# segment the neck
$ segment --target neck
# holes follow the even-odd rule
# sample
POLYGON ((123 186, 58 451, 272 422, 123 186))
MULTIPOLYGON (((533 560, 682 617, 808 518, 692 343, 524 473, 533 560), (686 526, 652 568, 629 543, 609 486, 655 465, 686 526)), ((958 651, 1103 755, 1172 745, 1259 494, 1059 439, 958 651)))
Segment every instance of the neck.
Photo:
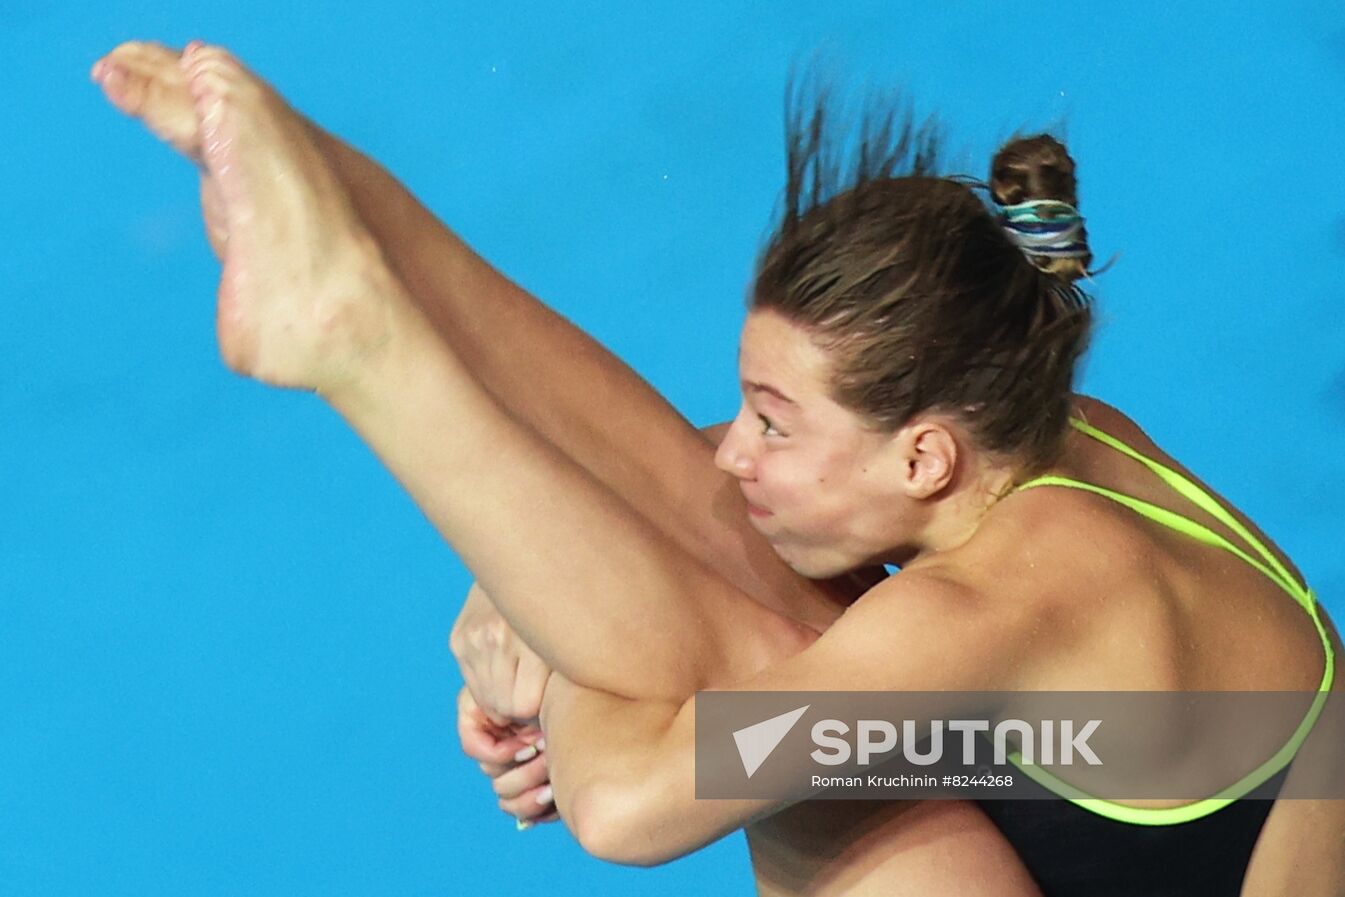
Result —
POLYGON ((960 482, 955 481, 940 494, 930 498, 929 517, 916 540, 905 548, 906 561, 892 561, 903 567, 942 552, 958 548, 970 541, 988 512, 1001 498, 1010 493, 1021 472, 1017 466, 994 462, 982 457, 973 470, 960 482))

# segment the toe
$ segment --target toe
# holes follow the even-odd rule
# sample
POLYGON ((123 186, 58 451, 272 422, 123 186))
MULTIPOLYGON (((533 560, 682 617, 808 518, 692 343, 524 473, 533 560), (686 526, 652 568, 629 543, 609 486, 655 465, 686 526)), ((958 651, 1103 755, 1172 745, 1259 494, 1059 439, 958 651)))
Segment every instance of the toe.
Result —
POLYGON ((198 115, 207 134, 217 124, 226 105, 250 106, 267 95, 266 86, 225 49, 209 45, 194 45, 184 51, 183 60, 198 115))
POLYGON ((212 74, 222 81, 234 87, 244 87, 253 80, 245 68, 232 54, 220 47, 205 46, 195 54, 194 69, 199 72, 212 74))
POLYGON ((214 72, 206 71, 192 75, 189 82, 195 109, 203 131, 203 136, 209 140, 214 137, 222 118, 229 85, 227 81, 214 72))
POLYGON ((187 66, 194 67, 209 65, 230 65, 241 69, 241 66, 233 55, 223 47, 206 43, 195 39, 185 47, 182 54, 182 60, 187 66))
POLYGON ((185 46, 178 60, 178 65, 185 75, 190 76, 195 68, 200 50, 205 46, 203 42, 194 39, 185 46))
POLYGON ((114 61, 101 61, 96 68, 95 78, 111 103, 123 113, 133 116, 138 115, 143 96, 143 83, 141 79, 130 76, 123 65, 114 61))
POLYGON ((92 75, 114 107, 126 114, 141 120, 150 131, 189 158, 199 162, 200 153, 198 117, 185 73, 178 66, 179 53, 162 45, 142 42, 127 42, 117 47, 93 65, 92 75))
POLYGON ((155 71, 159 71, 166 66, 175 65, 181 54, 177 51, 156 42, 137 42, 124 45, 123 57, 129 66, 155 71))

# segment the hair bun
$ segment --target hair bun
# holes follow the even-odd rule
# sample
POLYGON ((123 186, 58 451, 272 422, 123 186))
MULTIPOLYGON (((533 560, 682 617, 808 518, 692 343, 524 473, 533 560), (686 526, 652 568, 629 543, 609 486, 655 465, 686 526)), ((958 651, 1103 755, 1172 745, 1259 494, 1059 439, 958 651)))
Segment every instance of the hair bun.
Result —
MULTIPOLYGON (((1011 140, 996 153, 991 164, 990 193, 999 206, 1014 206, 1036 200, 1054 200, 1078 209, 1076 166, 1063 143, 1045 134, 1011 140)), ((1091 252, 1087 252, 1087 233, 1080 225, 1075 236, 1083 243, 1084 253, 1070 257, 1063 257, 1033 253, 1029 247, 1023 247, 1030 261, 1041 270, 1072 281, 1086 275, 1092 260, 1091 252)))

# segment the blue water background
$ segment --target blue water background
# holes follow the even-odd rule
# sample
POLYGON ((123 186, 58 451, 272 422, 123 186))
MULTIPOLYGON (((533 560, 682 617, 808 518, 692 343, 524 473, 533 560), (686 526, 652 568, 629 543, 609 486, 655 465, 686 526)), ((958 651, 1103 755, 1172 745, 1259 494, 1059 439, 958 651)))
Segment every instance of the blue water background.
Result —
POLYGON ((331 411, 307 395, 277 393, 230 375, 217 360, 211 323, 217 269, 200 231, 193 171, 107 104, 86 78, 91 61, 123 38, 180 43, 197 36, 230 46, 314 118, 384 162, 489 259, 611 345, 700 424, 727 417, 734 406, 734 354, 745 283, 781 185, 781 95, 788 64, 822 48, 854 82, 898 83, 949 124, 955 168, 981 176, 996 143, 1019 127, 1064 126, 1080 168, 1082 203, 1099 259, 1123 253, 1097 287, 1102 320, 1083 386, 1132 413, 1158 440, 1249 513, 1293 555, 1338 618, 1345 613, 1345 567, 1339 519, 1345 507, 1345 127, 1345 14, 1338 3, 1125 3, 700 2, 459 4, 42 3, 0 0, 0 58, 6 60, 0 142, 0 893, 19 895, 266 895, 534 893, 748 894, 749 872, 740 836, 657 871, 620 870, 585 858, 558 826, 518 835, 456 746, 451 707, 459 683, 444 641, 468 576, 386 472, 331 411))

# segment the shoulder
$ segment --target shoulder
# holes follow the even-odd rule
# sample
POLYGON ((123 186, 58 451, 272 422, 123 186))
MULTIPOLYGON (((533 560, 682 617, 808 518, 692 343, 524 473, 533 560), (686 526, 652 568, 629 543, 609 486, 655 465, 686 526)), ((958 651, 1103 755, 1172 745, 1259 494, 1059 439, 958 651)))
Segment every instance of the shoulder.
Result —
POLYGON ((1000 596, 981 587, 975 580, 940 564, 899 572, 871 588, 843 616, 832 629, 844 638, 845 650, 860 656, 870 652, 890 658, 887 664, 898 679, 885 687, 913 690, 993 690, 1010 688, 1023 653, 1030 649, 1032 621, 1000 596))
POLYGON ((1085 422, 1142 452, 1156 450, 1157 446, 1137 422, 1119 409, 1097 398, 1075 393, 1073 398, 1076 414, 1085 422))
MULTIPOLYGON (((1279 549, 1265 532, 1235 505, 1190 469, 1159 447, 1135 421, 1114 407, 1094 398, 1076 395, 1074 399, 1076 408, 1085 421, 1128 445, 1141 454, 1173 470, 1187 479, 1221 506, 1260 541, 1268 546, 1299 583, 1305 582, 1303 575, 1283 551, 1279 549)), ((1229 537, 1239 545, 1243 540, 1233 537, 1232 531, 1203 511, 1193 509, 1188 505, 1178 509, 1185 515, 1192 517, 1229 537)), ((1153 477, 1145 472, 1142 479, 1152 485, 1153 477)), ((1123 483, 1113 485, 1123 491, 1129 491, 1123 483)), ((1159 495, 1169 495, 1170 491, 1166 486, 1159 495)), ((1156 500, 1161 504, 1165 501, 1161 497, 1156 500)))
POLYGON ((1111 599, 1120 594, 1136 594, 1152 586, 1152 548, 1143 529, 1134 526, 1124 509, 1079 489, 1043 488, 1014 493, 993 506, 969 542, 936 558, 938 578, 963 586, 962 601, 952 601, 947 585, 941 589, 945 606, 961 606, 1012 643, 1003 649, 1011 656, 1018 682, 1038 682, 1050 678, 1065 657, 1078 657, 1077 650, 1099 638, 1106 639, 1109 625, 1119 623, 1129 604, 1111 599))
POLYGON ((954 614, 977 616, 989 609, 991 603, 983 592, 942 565, 930 565, 902 571, 876 584, 857 600, 851 610, 863 610, 867 615, 911 618, 923 614, 945 615, 954 614))

